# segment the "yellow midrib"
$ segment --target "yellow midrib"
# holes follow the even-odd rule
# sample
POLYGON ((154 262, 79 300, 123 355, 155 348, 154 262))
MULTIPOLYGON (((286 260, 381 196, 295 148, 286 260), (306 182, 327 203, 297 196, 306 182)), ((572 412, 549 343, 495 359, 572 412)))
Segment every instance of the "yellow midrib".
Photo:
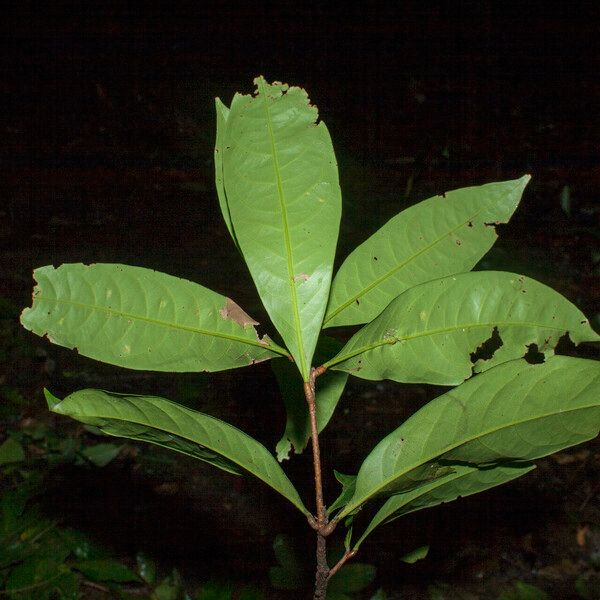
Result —
POLYGON ((264 79, 260 78, 259 83, 260 92, 263 97, 268 131, 273 159, 273 163, 283 227, 283 233, 286 252, 286 257, 288 277, 294 323, 294 331, 298 348, 298 357, 300 361, 299 368, 304 379, 308 378, 308 370, 304 353, 304 345, 298 305, 297 292, 295 284, 294 264, 285 197, 282 185, 280 169, 276 147, 267 95, 266 92, 264 79))
MULTIPOLYGON (((211 337, 216 337, 266 349, 275 352, 284 356, 288 356, 287 351, 275 345, 265 345, 257 341, 233 335, 169 322, 124 312, 100 305, 92 305, 65 299, 47 297, 42 295, 37 295, 34 299, 52 303, 68 305, 91 311, 96 311, 124 318, 148 323, 159 326, 176 330, 205 335, 211 337)), ((33 306, 30 310, 34 310, 33 306)))
POLYGON ((484 327, 503 327, 507 326, 540 328, 563 332, 566 328, 560 328, 538 323, 526 322, 496 322, 489 323, 463 324, 450 327, 424 331, 416 334, 404 336, 395 336, 382 339, 375 342, 352 351, 345 355, 335 357, 322 366, 328 368, 345 361, 358 355, 372 350, 383 345, 393 345, 396 343, 444 333, 450 333, 457 330, 472 329, 484 327))

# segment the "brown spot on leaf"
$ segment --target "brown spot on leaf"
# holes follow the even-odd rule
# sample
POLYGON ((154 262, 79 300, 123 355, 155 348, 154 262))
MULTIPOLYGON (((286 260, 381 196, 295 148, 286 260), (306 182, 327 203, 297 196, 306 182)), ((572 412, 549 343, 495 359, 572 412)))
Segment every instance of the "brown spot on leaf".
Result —
POLYGON ((306 281, 310 279, 310 276, 304 273, 297 274, 299 275, 294 276, 294 282, 302 281, 306 281))
POLYGON ((253 319, 240 307, 232 300, 230 298, 226 298, 226 305, 218 312, 223 319, 231 320, 244 327, 248 325, 258 325, 259 323, 253 319))
POLYGON ((267 357, 259 358, 252 358, 249 363, 250 366, 264 362, 268 360, 272 357, 268 356, 267 357))
POLYGON ((256 336, 258 342, 262 345, 266 347, 270 346, 271 340, 268 335, 264 335, 261 337, 257 332, 256 336))

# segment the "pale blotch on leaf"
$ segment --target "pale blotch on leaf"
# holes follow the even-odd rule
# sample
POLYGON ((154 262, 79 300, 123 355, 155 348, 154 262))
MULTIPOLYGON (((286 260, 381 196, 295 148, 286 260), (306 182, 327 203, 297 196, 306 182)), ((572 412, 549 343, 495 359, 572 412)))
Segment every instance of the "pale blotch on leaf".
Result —
POLYGON ((220 316, 224 319, 230 320, 244 327, 249 325, 254 326, 260 324, 253 319, 239 306, 235 302, 229 298, 226 298, 225 306, 219 311, 220 316))

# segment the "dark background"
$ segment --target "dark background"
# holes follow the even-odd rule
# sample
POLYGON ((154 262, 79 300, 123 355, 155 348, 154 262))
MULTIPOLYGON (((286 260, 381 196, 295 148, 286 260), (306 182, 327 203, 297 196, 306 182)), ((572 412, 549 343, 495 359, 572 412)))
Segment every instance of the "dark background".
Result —
MULTIPOLYGON (((32 267, 63 262, 123 262, 160 269, 228 293, 255 315, 262 310, 221 221, 213 182, 214 96, 228 103, 236 91, 250 93, 255 75, 306 87, 330 130, 338 158, 345 203, 338 260, 403 207, 448 189, 533 174, 517 214, 482 267, 521 271, 555 287, 584 310, 598 329, 598 249, 600 102, 599 12, 595 2, 514 4, 485 1, 447 3, 403 2, 400 7, 286 9, 266 3, 239 9, 225 3, 136 7, 128 3, 58 3, 42 8, 26 3, 3 14, 0 66, 0 295, 19 308, 29 303, 32 267)), ((581 548, 574 539, 581 523, 600 523, 596 484, 600 471, 599 447, 594 442, 573 467, 549 458, 526 480, 384 528, 366 545, 362 559, 377 564, 383 585, 418 597, 431 581, 447 581, 475 597, 494 598, 499 583, 521 578, 570 598, 575 577, 589 567, 589 554, 600 550, 600 537, 581 548), (421 543, 432 544, 431 558, 415 567, 399 566, 398 555, 421 543)), ((300 518, 288 516, 279 500, 253 482, 237 483, 227 476, 184 460, 163 472, 148 472, 127 461, 92 477, 75 472, 60 475, 48 503, 80 525, 111 540, 124 555, 144 546, 163 560, 201 576, 235 570, 241 578, 263 578, 272 560, 270 546, 275 532, 286 531, 312 545, 300 518)), ((269 369, 263 365, 238 373, 184 378, 183 384, 165 375, 120 373, 34 339, 35 351, 56 363, 50 374, 34 360, 3 365, 3 382, 14 382, 30 400, 23 417, 43 418, 42 385, 64 393, 87 384, 119 391, 160 392, 232 421, 272 447, 280 435, 284 418, 269 369)), ((416 386, 368 385, 354 380, 323 443, 326 465, 351 473, 374 443, 438 390, 416 386)), ((310 459, 306 456, 293 458, 290 471, 310 500, 310 459)), ((327 497, 335 495, 335 484, 327 480, 327 497)), ((11 335, 28 336, 15 327, 11 335)))

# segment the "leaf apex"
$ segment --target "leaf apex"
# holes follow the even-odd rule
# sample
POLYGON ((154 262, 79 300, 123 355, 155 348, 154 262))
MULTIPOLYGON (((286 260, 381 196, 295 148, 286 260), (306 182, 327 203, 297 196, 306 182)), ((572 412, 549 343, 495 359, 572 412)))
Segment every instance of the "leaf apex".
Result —
POLYGON ((56 409, 57 406, 62 400, 53 395, 47 388, 44 388, 43 392, 48 405, 49 409, 54 412, 58 412, 56 409))
POLYGON ((531 174, 527 173, 517 180, 520 183, 521 191, 523 191, 530 181, 532 177, 531 174))

